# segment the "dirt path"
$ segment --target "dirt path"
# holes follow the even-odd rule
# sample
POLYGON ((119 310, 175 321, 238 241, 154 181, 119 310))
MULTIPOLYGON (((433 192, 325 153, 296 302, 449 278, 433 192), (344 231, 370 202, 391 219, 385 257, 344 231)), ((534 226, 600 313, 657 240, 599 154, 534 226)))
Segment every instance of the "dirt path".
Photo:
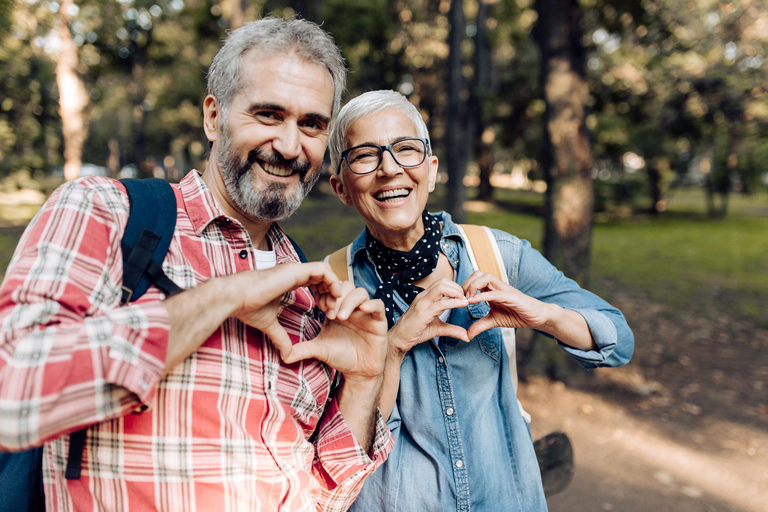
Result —
POLYGON ((534 439, 554 430, 564 430, 573 441, 577 475, 567 490, 549 500, 551 512, 588 512, 606 510, 626 511, 733 512, 768 512, 768 433, 735 425, 726 425, 733 430, 740 430, 738 437, 749 436, 752 450, 722 449, 712 452, 704 452, 672 440, 649 421, 632 417, 625 408, 595 394, 566 388, 563 384, 536 377, 521 387, 520 399, 534 417, 532 429, 534 439))
POLYGON ((717 302, 696 304, 687 311, 677 310, 671 317, 669 309, 643 299, 610 298, 623 311, 636 333, 636 351, 632 362, 624 368, 598 370, 569 386, 538 377, 521 384, 520 399, 533 416, 532 431, 535 439, 557 429, 567 432, 574 446, 576 474, 569 488, 549 500, 551 512, 589 512, 607 510, 627 512, 768 512, 768 329, 726 316, 717 306, 717 302))

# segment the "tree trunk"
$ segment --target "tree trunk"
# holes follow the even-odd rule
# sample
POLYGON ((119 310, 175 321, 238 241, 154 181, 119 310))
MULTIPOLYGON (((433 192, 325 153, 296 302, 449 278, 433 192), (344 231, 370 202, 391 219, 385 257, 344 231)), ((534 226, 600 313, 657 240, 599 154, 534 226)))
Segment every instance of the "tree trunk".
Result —
POLYGON ((664 199, 661 182, 662 182, 662 174, 660 169, 656 162, 652 161, 649 161, 647 167, 647 171, 649 183, 649 193, 651 201, 649 212, 654 215, 659 215, 662 211, 662 206, 664 199))
POLYGON ((544 243, 544 256, 567 275, 585 286, 589 280, 590 252, 594 202, 593 175, 594 163, 591 144, 585 122, 588 90, 585 80, 584 49, 581 44, 580 12, 577 0, 537 0, 538 23, 536 29, 537 42, 541 52, 541 72, 540 81, 546 105, 545 117, 543 166, 547 185, 544 243))
POLYGON ((62 131, 64 146, 64 176, 67 181, 78 178, 82 165, 82 156, 84 143, 87 137, 88 129, 86 110, 89 103, 89 96, 84 83, 77 73, 78 61, 78 49, 73 40, 71 33, 71 21, 70 10, 74 5, 72 0, 62 0, 59 9, 60 20, 58 30, 61 41, 61 49, 59 53, 55 71, 57 84, 59 91, 59 104, 62 123, 62 131))
POLYGON ((463 209, 466 193, 463 182, 466 169, 466 121, 464 102, 461 97, 464 86, 462 71, 462 65, 461 44, 464 38, 465 30, 465 20, 463 8, 463 0, 452 0, 449 14, 451 25, 449 38, 448 79, 448 102, 446 116, 446 151, 448 178, 446 209, 455 222, 465 222, 465 213, 463 209))
POLYGON ((487 98, 490 82, 491 57, 485 29, 488 9, 487 0, 481 0, 478 5, 476 24, 477 29, 475 41, 475 81, 471 100, 469 117, 473 127, 474 154, 479 170, 479 182, 477 199, 484 201, 493 201, 493 189, 490 182, 490 178, 493 164, 491 150, 494 134, 488 123, 482 106, 487 98))

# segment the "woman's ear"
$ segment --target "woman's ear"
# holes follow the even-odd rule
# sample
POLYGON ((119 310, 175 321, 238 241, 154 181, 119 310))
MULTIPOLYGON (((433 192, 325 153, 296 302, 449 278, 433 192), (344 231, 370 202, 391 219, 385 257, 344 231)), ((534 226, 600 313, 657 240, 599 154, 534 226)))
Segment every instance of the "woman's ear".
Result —
POLYGON ((222 120, 220 119, 221 113, 218 103, 215 97, 211 95, 205 97, 203 108, 204 120, 204 129, 206 136, 211 143, 215 142, 219 137, 219 132, 222 120))
POLYGON ((433 156, 428 157, 429 167, 429 172, 428 179, 429 177, 428 185, 428 189, 430 193, 435 190, 438 168, 438 159, 435 155, 431 155, 433 156))
POLYGON ((334 174, 330 178, 330 183, 334 192, 339 198, 345 206, 351 206, 352 202, 348 194, 340 177, 334 174))

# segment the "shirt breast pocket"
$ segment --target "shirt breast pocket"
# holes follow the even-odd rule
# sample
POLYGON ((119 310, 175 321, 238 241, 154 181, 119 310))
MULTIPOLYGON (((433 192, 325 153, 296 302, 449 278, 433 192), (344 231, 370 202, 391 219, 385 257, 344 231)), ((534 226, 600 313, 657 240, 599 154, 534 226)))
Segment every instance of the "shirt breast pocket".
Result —
MULTIPOLYGON (((477 341, 482 351, 496 362, 500 360, 501 341, 498 335, 498 329, 489 329, 479 334, 473 341, 477 341)), ((490 308, 486 302, 482 302, 469 305, 467 309, 469 313, 472 323, 484 317, 490 312, 490 308)))

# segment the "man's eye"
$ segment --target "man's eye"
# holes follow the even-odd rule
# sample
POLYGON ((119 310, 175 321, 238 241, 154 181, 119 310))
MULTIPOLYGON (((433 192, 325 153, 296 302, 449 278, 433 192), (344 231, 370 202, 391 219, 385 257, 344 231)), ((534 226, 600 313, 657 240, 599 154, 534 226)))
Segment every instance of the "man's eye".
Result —
POLYGON ((274 119, 276 118, 276 114, 274 112, 268 111, 257 112, 257 116, 261 118, 268 119, 274 119))

